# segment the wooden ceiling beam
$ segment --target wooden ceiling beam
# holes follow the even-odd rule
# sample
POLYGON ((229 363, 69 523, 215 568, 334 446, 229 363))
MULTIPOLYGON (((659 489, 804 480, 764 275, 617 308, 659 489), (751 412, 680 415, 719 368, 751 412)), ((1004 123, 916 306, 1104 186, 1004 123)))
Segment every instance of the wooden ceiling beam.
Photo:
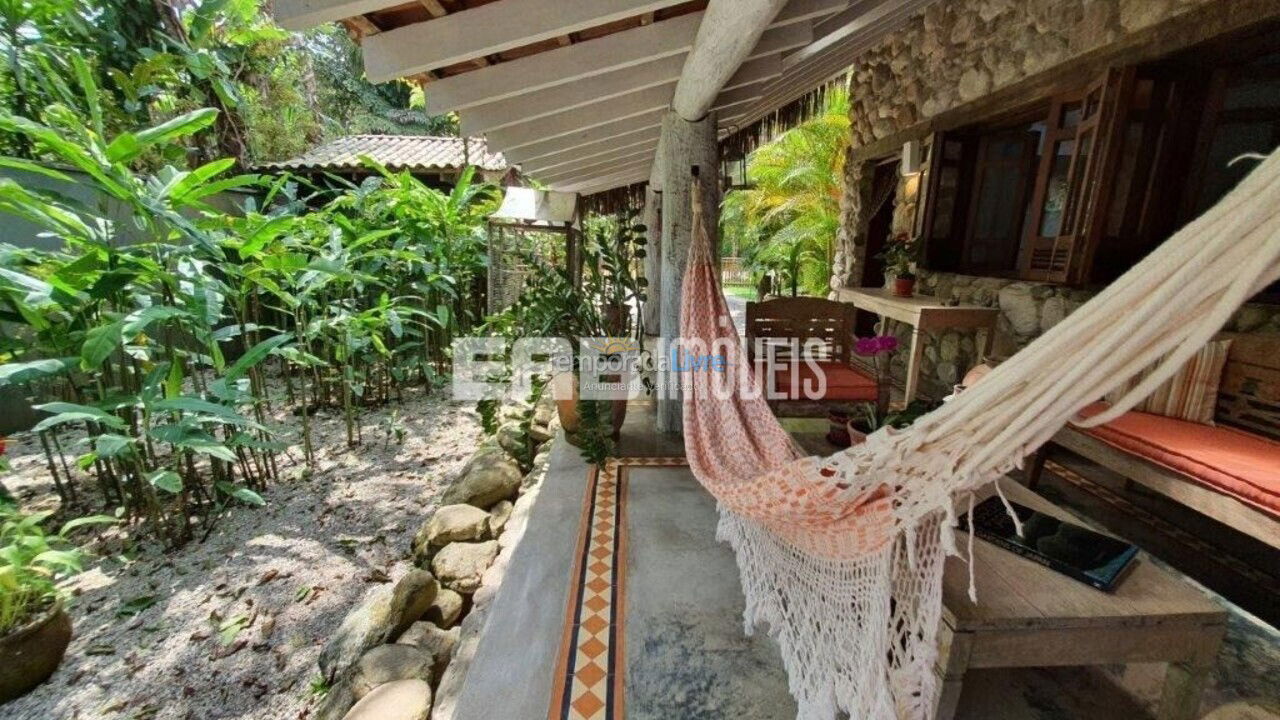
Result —
POLYGON ((591 147, 614 140, 632 139, 642 133, 654 133, 660 126, 665 109, 630 118, 627 118, 573 133, 541 141, 516 148, 512 147, 502 148, 496 145, 490 137, 488 141, 489 147, 500 149, 509 161, 519 162, 567 151, 572 149, 591 147))
POLYGON ((543 167, 531 166, 522 166, 522 170, 535 177, 556 175, 608 162, 618 163, 633 159, 637 156, 642 155, 653 156, 657 146, 657 139, 652 139, 645 142, 616 149, 607 153, 576 157, 543 167))
POLYGON ((583 195, 587 195, 615 188, 622 187, 646 180, 649 175, 649 169, 645 168, 630 170, 624 170, 607 175, 593 178, 582 178, 564 182, 554 186, 555 189, 567 192, 576 192, 583 195))
MULTIPOLYGON (((615 70, 574 83, 556 86, 537 93, 510 98, 469 108, 461 113, 462 134, 469 136, 531 121, 546 116, 650 87, 675 82, 679 79, 685 63, 682 56, 669 56, 640 65, 615 70)), ((771 79, 781 75, 782 63, 780 53, 745 62, 725 86, 730 89, 771 79)))
POLYGON ((669 106, 675 83, 667 83, 581 106, 487 133, 487 139, 499 148, 517 147, 609 123, 613 121, 664 110, 669 106))
POLYGON ((561 184, 621 173, 648 169, 652 164, 653 158, 650 154, 623 162, 615 163, 605 163, 575 171, 549 175, 537 178, 546 184, 561 184))
POLYGON ((437 18, 442 17, 448 14, 447 10, 442 6, 439 0, 419 0, 419 2, 433 18, 437 18))
POLYGON ((367 44, 365 51, 366 71, 372 81, 378 82, 393 79, 406 74, 450 66, 480 56, 489 55, 559 37, 581 30, 635 17, 641 13, 678 4, 679 0, 522 0, 518 3, 493 2, 424 22, 411 24, 381 33, 379 42, 367 44))
POLYGON ((544 156, 520 163, 523 168, 545 171, 564 164, 578 161, 586 158, 611 156, 643 145, 656 145, 660 132, 660 126, 656 126, 600 142, 587 144, 558 153, 544 156))
POLYGON ((433 115, 518 96, 577 81, 617 69, 639 65, 659 58, 686 53, 692 45, 702 15, 693 13, 639 28, 569 45, 444 79, 434 84, 427 98, 427 112, 433 115))

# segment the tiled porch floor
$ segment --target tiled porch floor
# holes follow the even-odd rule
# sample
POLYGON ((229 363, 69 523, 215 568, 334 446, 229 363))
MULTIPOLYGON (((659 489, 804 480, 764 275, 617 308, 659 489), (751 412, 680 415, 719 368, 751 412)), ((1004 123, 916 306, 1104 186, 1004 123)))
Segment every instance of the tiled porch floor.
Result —
MULTIPOLYGON (((683 454, 679 437, 654 434, 651 407, 632 405, 617 455, 635 459, 599 473, 591 472, 572 447, 560 442, 552 456, 551 469, 531 512, 529 527, 498 594, 459 700, 455 720, 518 718, 710 720, 718 718, 787 719, 796 716, 775 646, 765 636, 745 637, 742 632, 742 600, 732 553, 715 539, 715 504, 678 459, 683 454)), ((957 717, 987 720, 1131 720, 1148 716, 1157 701, 1163 675, 1160 666, 976 671, 967 680, 957 717)), ((1237 610, 1203 708, 1215 720, 1280 720, 1280 634, 1237 610)), ((791 427, 814 452, 823 452, 820 423, 798 422, 791 427)), ((1065 495, 1056 482, 1050 491, 1065 495)))

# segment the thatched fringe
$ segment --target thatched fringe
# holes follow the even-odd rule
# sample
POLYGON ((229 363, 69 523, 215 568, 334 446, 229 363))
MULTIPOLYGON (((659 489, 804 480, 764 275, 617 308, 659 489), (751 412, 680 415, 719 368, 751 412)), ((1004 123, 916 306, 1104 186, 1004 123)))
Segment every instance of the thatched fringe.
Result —
POLYGON ((600 214, 614 214, 625 211, 642 209, 646 198, 647 181, 642 181, 633 184, 583 196, 580 201, 580 209, 583 214, 591 213, 600 214))
POLYGON ((828 92, 849 84, 849 77, 847 74, 826 82, 794 100, 771 111, 745 127, 731 130, 730 134, 720 141, 722 158, 743 158, 759 147, 770 142, 779 135, 821 114, 826 104, 828 92))

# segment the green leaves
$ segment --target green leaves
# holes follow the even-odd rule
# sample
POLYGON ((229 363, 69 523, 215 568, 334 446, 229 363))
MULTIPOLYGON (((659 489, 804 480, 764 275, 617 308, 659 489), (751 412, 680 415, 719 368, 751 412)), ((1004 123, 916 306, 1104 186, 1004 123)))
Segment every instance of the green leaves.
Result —
POLYGON ((81 369, 88 371, 96 369, 121 345, 125 325, 124 321, 117 321, 92 328, 87 332, 85 341, 81 350, 81 369))
POLYGON ((225 482, 218 482, 216 485, 217 489, 224 494, 247 504, 258 506, 265 506, 266 502, 259 494, 243 486, 238 486, 225 482))
POLYGON ((183 485, 181 477, 174 471, 162 469, 152 472, 147 476, 147 480, 152 486, 172 494, 177 494, 182 491, 183 485))
POLYGON ((229 368, 226 374, 226 380, 231 381, 242 376, 250 369, 255 366, 268 356, 272 351, 293 339, 290 335, 281 334, 260 342, 252 347, 229 368))
POLYGON ((0 387, 22 384, 47 379, 61 375, 77 364, 78 358, 55 358, 0 365, 0 387))
POLYGON ((137 133, 137 141, 144 146, 171 141, 178 138, 192 135, 211 126, 215 122, 219 112, 212 108, 202 108, 181 115, 154 127, 141 131, 137 133))
POLYGON ((32 429, 36 432, 41 432, 60 425, 72 422, 96 422, 112 428, 123 429, 126 425, 120 418, 95 407, 63 402, 52 402, 34 406, 35 409, 55 414, 43 420, 32 429))

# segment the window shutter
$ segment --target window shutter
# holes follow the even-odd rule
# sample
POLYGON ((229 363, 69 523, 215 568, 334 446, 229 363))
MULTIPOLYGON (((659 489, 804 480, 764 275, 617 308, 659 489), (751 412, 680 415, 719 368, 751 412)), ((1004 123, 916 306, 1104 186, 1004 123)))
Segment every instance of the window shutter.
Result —
POLYGON ((1111 146, 1122 73, 1112 69, 1082 90, 1054 97, 1041 148, 1042 155, 1033 198, 1032 211, 1020 257, 1021 276, 1027 279, 1053 282, 1076 283, 1082 280, 1087 259, 1092 256, 1101 229, 1097 214, 1099 189, 1106 167, 1113 165, 1111 146))

